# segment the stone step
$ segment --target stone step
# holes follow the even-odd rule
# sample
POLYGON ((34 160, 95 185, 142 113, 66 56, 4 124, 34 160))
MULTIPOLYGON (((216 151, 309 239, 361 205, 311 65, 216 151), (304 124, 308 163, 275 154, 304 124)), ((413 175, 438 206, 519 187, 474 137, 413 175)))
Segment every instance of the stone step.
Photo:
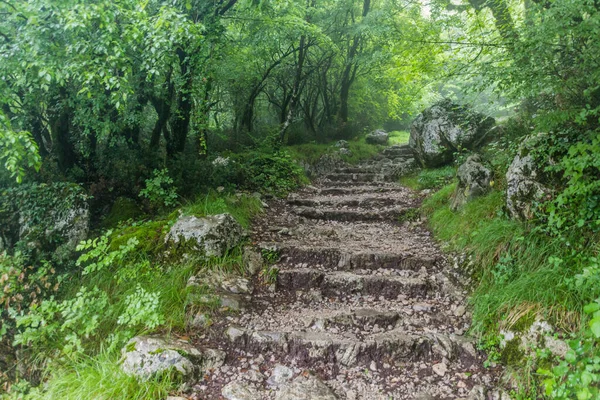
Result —
POLYGON ((344 167, 342 168, 336 168, 333 172, 333 173, 340 174, 380 174, 381 172, 379 168, 375 167, 344 167))
POLYGON ((334 182, 342 182, 346 181, 355 182, 382 182, 389 181, 388 177, 381 173, 367 173, 364 172, 360 173, 334 173, 328 174, 324 176, 325 179, 334 182))
POLYGON ((296 360, 300 364, 309 363, 313 360, 327 360, 342 366, 368 365, 373 362, 381 365, 385 363, 393 365, 399 362, 414 361, 436 361, 444 359, 451 361, 466 355, 476 357, 463 347, 463 339, 457 336, 433 333, 413 334, 407 333, 402 329, 396 329, 386 332, 369 335, 361 340, 351 337, 313 330, 305 331, 254 331, 235 326, 229 326, 225 334, 237 349, 243 348, 250 352, 263 354, 270 352, 279 353, 283 352, 296 360))
POLYGON ((320 196, 315 196, 308 198, 298 198, 287 200, 288 204, 295 206, 312 207, 314 208, 322 206, 333 207, 349 207, 372 208, 395 206, 402 206, 407 208, 411 208, 415 202, 412 199, 404 197, 394 196, 381 196, 371 195, 369 196, 338 196, 334 197, 320 196))
POLYGON ((398 220, 400 216, 412 209, 400 206, 388 207, 376 209, 362 208, 335 208, 313 207, 302 206, 292 208, 294 214, 305 218, 321 220, 340 221, 394 221, 398 220))
POLYGON ((327 189, 332 187, 339 188, 362 187, 366 185, 375 189, 376 188, 387 188, 398 189, 397 185, 390 181, 363 181, 343 180, 341 181, 324 179, 320 181, 321 190, 327 189))
POLYGON ((470 326, 470 320, 462 301, 436 291, 426 298, 413 299, 407 296, 399 298, 387 299, 374 296, 351 295, 339 297, 332 301, 317 289, 297 290, 293 293, 264 290, 256 293, 247 312, 232 318, 230 322, 252 330, 319 330, 337 334, 346 332, 362 339, 366 334, 377 333, 402 327, 407 332, 417 332, 430 331, 449 334, 463 334, 470 326))
POLYGON ((334 187, 336 186, 321 188, 315 192, 321 195, 329 195, 336 196, 340 195, 367 194, 381 193, 383 194, 410 193, 407 189, 403 187, 393 186, 388 187, 376 185, 372 186, 363 185, 357 186, 350 187, 334 187))
MULTIPOLYGON (((366 250, 361 252, 354 252, 338 247, 303 247, 291 245, 291 246, 279 245, 278 250, 281 257, 280 263, 291 265, 305 264, 313 266, 318 265, 329 266, 341 270, 346 270, 365 269, 369 270, 380 269, 392 269, 417 271, 423 268, 429 269, 434 267, 438 257, 435 255, 429 255, 423 254, 415 255, 405 252, 393 253, 381 251, 366 250)), ((274 245, 262 245, 266 248, 272 248, 274 245)))
POLYGON ((421 277, 382 276, 372 275, 359 275, 351 272, 341 271, 328 272, 312 268, 300 268, 296 269, 280 269, 277 278, 277 289, 289 291, 312 289, 319 289, 324 296, 331 297, 356 293, 363 295, 373 295, 389 299, 396 298, 400 295, 419 297, 424 297, 436 286, 431 280, 421 277))
POLYGON ((414 150, 408 145, 402 145, 400 146, 392 146, 388 147, 381 152, 381 154, 385 155, 394 154, 407 155, 411 155, 411 157, 414 153, 414 150))

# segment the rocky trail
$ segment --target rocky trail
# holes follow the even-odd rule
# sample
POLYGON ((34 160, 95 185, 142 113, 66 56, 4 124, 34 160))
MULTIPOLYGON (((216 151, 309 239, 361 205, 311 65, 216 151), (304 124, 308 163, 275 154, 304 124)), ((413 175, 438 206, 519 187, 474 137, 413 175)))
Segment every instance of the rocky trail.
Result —
POLYGON ((309 186, 285 199, 271 202, 264 216, 254 225, 252 239, 274 262, 270 283, 260 276, 246 291, 252 293, 233 295, 233 301, 240 312, 217 321, 199 340, 201 345, 219 348, 227 353, 224 365, 209 372, 201 384, 194 387, 195 398, 240 400, 261 399, 295 400, 306 399, 499 399, 503 396, 489 389, 495 386, 495 371, 483 368, 484 356, 477 351, 473 342, 463 336, 469 327, 470 317, 457 268, 444 257, 415 211, 422 199, 419 194, 395 183, 392 177, 412 162, 408 146, 391 146, 377 158, 356 167, 338 167, 309 186))

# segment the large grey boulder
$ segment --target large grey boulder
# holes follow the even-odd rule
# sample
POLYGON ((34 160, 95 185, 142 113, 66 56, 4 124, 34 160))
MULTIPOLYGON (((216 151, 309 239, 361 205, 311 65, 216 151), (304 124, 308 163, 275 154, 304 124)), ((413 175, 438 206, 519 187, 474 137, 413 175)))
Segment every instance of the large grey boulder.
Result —
POLYGON ((473 111, 465 106, 459 105, 446 98, 425 110, 416 118, 411 127, 409 144, 414 150, 418 161, 425 167, 437 167, 452 162, 454 152, 464 149, 474 150, 482 144, 491 129, 495 123, 494 119, 473 111))
POLYGON ((457 173, 458 183, 451 206, 452 210, 457 210, 469 201, 475 198, 486 194, 491 190, 492 174, 490 170, 482 164, 481 156, 477 155, 472 155, 458 168, 457 173))
POLYGON ((201 350, 187 342, 179 339, 156 336, 137 336, 130 340, 122 350, 122 368, 125 373, 135 376, 141 380, 145 380, 168 373, 176 373, 185 379, 190 380, 197 376, 202 370, 216 368, 222 365, 225 359, 225 352, 211 349, 201 350))
POLYGON ((300 375, 290 383, 282 387, 277 393, 274 400, 334 400, 338 399, 334 392, 326 385, 316 377, 312 375, 305 377, 300 375))
POLYGON ((536 165, 532 156, 530 153, 530 149, 535 146, 540 135, 536 135, 524 139, 506 174, 507 186, 507 209, 509 213, 513 218, 525 220, 533 218, 535 203, 543 201, 544 197, 549 193, 549 189, 542 183, 543 177, 543 171, 536 165))
POLYGON ((223 256, 230 249, 240 244, 244 237, 244 232, 242 226, 229 214, 223 214, 213 215, 200 218, 195 216, 181 216, 171 228, 165 239, 166 242, 170 242, 180 247, 185 247, 189 246, 189 249, 199 251, 207 256, 223 256))
POLYGON ((388 144, 389 140, 389 134, 383 130, 378 129, 370 133, 366 136, 366 143, 371 144, 380 145, 384 145, 388 144))

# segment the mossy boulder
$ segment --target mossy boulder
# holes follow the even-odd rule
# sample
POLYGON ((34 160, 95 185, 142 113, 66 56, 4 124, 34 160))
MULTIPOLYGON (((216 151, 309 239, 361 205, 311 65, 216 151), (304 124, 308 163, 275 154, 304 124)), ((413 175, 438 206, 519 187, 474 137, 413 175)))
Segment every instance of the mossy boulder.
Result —
POLYGON ((477 197, 485 195, 491 190, 492 174, 490 170, 483 165, 480 155, 472 155, 458 168, 457 172, 458 184, 454 194, 451 206, 452 210, 457 210, 469 201, 477 197))
POLYGON ((382 145, 387 145, 389 141, 389 134, 383 130, 379 129, 377 129, 366 136, 365 140, 367 144, 382 145))
POLYGON ((537 163, 532 154, 532 149, 536 147, 545 134, 538 134, 527 137, 522 141, 517 154, 513 160, 506 174, 507 186, 507 194, 506 207, 512 218, 524 220, 533 218, 536 204, 543 202, 550 192, 550 190, 545 184, 546 178, 543 171, 545 166, 537 163))
POLYGON ((79 242, 86 239, 89 230, 90 216, 88 201, 89 197, 81 186, 71 183, 58 182, 51 184, 38 184, 24 185, 4 191, 0 197, 0 236, 5 247, 22 246, 33 250, 47 253, 68 252, 73 251, 79 242))
POLYGON ((204 370, 222 365, 225 359, 225 353, 219 350, 207 349, 199 349, 186 341, 174 338, 157 336, 137 336, 130 340, 122 350, 122 368, 125 373, 132 375, 142 380, 146 380, 171 374, 188 381, 198 376, 204 370))
POLYGON ((104 228, 112 228, 117 226, 119 222, 126 221, 130 219, 134 220, 139 218, 144 214, 135 200, 125 197, 118 197, 114 202, 108 214, 102 222, 101 226, 104 228))
POLYGON ((450 163, 453 159, 455 153, 463 149, 475 150, 481 146, 489 135, 495 123, 494 119, 485 115, 478 113, 463 105, 457 104, 446 98, 425 110, 416 118, 411 127, 409 145, 415 152, 417 160, 424 167, 438 167, 450 163))
POLYGON ((118 250, 120 246, 126 245, 130 238, 135 238, 139 243, 139 250, 148 254, 156 255, 166 248, 164 241, 167 229, 167 221, 147 221, 142 223, 127 226, 115 231, 112 236, 111 245, 111 250, 118 250))
POLYGON ((184 247, 187 251, 193 251, 198 252, 206 256, 222 257, 229 250, 239 245, 244 240, 244 231, 241 225, 228 213, 213 215, 204 217, 188 216, 181 216, 171 228, 164 241, 178 248, 184 247))
POLYGON ((503 362, 510 365, 519 363, 523 360, 525 356, 535 356, 535 350, 546 349, 553 355, 558 358, 564 357, 569 348, 565 341, 555 337, 553 327, 545 321, 536 318, 533 322, 526 316, 525 321, 514 325, 511 329, 507 329, 500 332, 503 338, 501 345, 502 351, 501 355, 503 362))

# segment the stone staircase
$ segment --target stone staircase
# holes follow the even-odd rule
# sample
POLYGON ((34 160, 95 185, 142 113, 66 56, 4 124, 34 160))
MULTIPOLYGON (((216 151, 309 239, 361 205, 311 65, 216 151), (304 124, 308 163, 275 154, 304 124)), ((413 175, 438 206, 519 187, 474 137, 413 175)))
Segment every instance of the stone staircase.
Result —
POLYGON ((324 176, 314 184, 282 200, 272 202, 266 214, 254 226, 253 241, 271 254, 276 254, 276 282, 271 284, 257 282, 255 293, 244 311, 213 326, 213 336, 206 338, 228 353, 226 364, 210 376, 198 398, 207 399, 366 399, 461 399, 494 385, 494 372, 482 367, 483 357, 463 335, 469 327, 470 316, 465 310, 465 294, 451 277, 451 267, 421 221, 404 221, 402 216, 420 206, 421 199, 418 194, 395 183, 396 177, 387 171, 407 168, 413 162, 411 150, 406 146, 392 146, 383 151, 381 156, 360 166, 340 168, 324 176), (287 368, 295 376, 321 388, 321 395, 306 388, 305 395, 294 395, 274 383, 272 375, 281 368, 287 368))

